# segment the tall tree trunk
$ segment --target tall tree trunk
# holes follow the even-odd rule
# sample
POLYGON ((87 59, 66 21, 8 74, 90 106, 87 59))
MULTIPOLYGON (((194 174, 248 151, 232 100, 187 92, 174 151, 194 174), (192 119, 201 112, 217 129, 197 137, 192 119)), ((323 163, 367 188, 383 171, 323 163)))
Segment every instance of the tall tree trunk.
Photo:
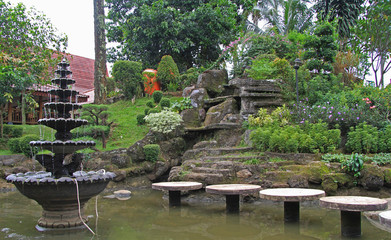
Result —
POLYGON ((94 103, 101 104, 106 102, 106 71, 107 73, 106 64, 106 53, 105 30, 105 23, 104 4, 104 0, 94 0, 94 27, 95 47, 94 84, 95 90, 94 103))
POLYGON ((0 137, 3 138, 4 126, 4 120, 3 116, 4 110, 5 109, 4 105, 1 105, 0 108, 0 118, 1 116, 0 123, 0 129, 1 127, 0 132, 0 137))
POLYGON ((22 125, 25 125, 26 123, 26 97, 25 99, 26 91, 24 90, 22 90, 21 101, 21 117, 22 125))

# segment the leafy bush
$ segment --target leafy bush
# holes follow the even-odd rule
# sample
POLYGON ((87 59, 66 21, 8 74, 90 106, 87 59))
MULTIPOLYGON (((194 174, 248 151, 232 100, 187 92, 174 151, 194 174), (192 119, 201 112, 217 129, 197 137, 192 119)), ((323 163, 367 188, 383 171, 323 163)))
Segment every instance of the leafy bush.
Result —
POLYGON ((102 137, 102 134, 105 134, 105 136, 108 136, 110 132, 110 128, 109 126, 95 125, 87 125, 80 130, 76 129, 72 131, 72 138, 74 138, 86 136, 92 137, 95 139, 99 138, 97 137, 102 137))
POLYGON ((327 162, 335 162, 340 163, 344 162, 350 157, 349 155, 339 154, 332 154, 328 153, 321 156, 322 160, 322 161, 327 162))
POLYGON ((177 83, 179 75, 179 71, 177 65, 174 61, 172 57, 168 55, 164 55, 166 56, 163 56, 158 66, 157 71, 157 80, 161 82, 162 88, 163 90, 167 90, 170 83, 177 83))
POLYGON ((158 113, 151 113, 144 118, 147 124, 151 129, 153 131, 163 133, 168 133, 172 131, 178 126, 180 125, 183 120, 179 114, 166 109, 158 113))
POLYGON ((154 91, 152 95, 152 96, 154 103, 158 104, 161 100, 163 96, 163 93, 160 91, 154 91))
POLYGON ((260 108, 257 113, 256 115, 250 115, 248 118, 249 125, 252 127, 261 127, 269 124, 276 123, 281 126, 287 125, 289 123, 291 116, 289 109, 284 105, 283 106, 276 109, 270 114, 268 114, 268 112, 266 108, 260 108))
POLYGON ((8 140, 8 146, 11 152, 14 153, 21 153, 20 144, 19 145, 20 141, 20 138, 12 138, 8 140))
POLYGON ((321 120, 328 123, 330 129, 338 127, 345 135, 351 127, 354 127, 365 121, 369 124, 380 127, 384 122, 385 117, 379 112, 377 108, 373 108, 368 101, 364 97, 359 99, 351 93, 343 92, 339 94, 328 94, 328 100, 323 100, 326 102, 319 103, 316 105, 311 105, 306 101, 300 101, 299 104, 292 108, 292 118, 297 123, 303 123, 307 121, 313 123, 315 123, 321 120))
POLYGON ((37 147, 33 147, 28 144, 32 141, 36 141, 39 140, 39 136, 31 134, 30 135, 26 135, 20 138, 19 144, 20 150, 20 152, 29 157, 31 157, 37 153, 38 152, 38 148, 37 147))
POLYGON ((351 126, 350 131, 348 134, 348 138, 345 146, 346 150, 346 151, 356 153, 374 153, 378 152, 378 130, 376 127, 369 125, 365 122, 364 123, 360 123, 356 128, 352 127, 351 126))
MULTIPOLYGON (((154 108, 155 106, 153 102, 154 101, 148 101, 146 104, 146 106, 150 108, 154 108)), ((155 90, 154 94, 156 92, 155 90)))
POLYGON ((378 145, 378 151, 381 152, 385 153, 387 152, 391 152, 391 125, 387 125, 387 126, 381 129, 380 129, 378 137, 379 138, 378 145))
POLYGON ((145 155, 145 159, 148 161, 152 162, 156 162, 158 160, 160 152, 160 146, 157 144, 148 144, 144 146, 143 149, 145 155))
POLYGON ((121 89, 127 99, 132 99, 134 96, 142 93, 142 88, 143 84, 142 79, 142 63, 140 62, 128 61, 124 61, 120 60, 115 62, 112 70, 112 74, 114 78, 117 83, 117 87, 121 89))
POLYGON ((360 175, 360 171, 362 170, 364 162, 363 160, 363 156, 358 154, 359 153, 354 153, 356 154, 352 154, 350 158, 341 164, 342 169, 345 169, 347 172, 352 173, 353 173, 354 177, 359 177, 360 175))
POLYGON ((140 125, 144 125, 145 123, 144 117, 147 115, 142 114, 138 114, 136 118, 137 118, 137 124, 140 125))
POLYGON ((378 153, 380 154, 376 154, 372 157, 366 156, 366 160, 369 160, 377 164, 378 165, 383 165, 390 164, 391 162, 391 154, 389 153, 378 153))
POLYGON ((159 109, 153 108, 154 109, 149 109, 148 112, 147 116, 148 115, 152 113, 158 113, 161 111, 159 109))
POLYGON ((179 79, 180 87, 183 89, 188 86, 193 85, 197 83, 198 77, 201 71, 202 72, 206 70, 203 68, 198 69, 194 68, 190 68, 186 70, 186 72, 181 75, 180 75, 179 79))
POLYGON ((8 138, 17 138, 22 136, 23 134, 23 127, 14 125, 3 125, 3 134, 8 138))
POLYGON ((175 101, 171 104, 171 109, 176 112, 180 112, 186 109, 194 108, 193 107, 191 103, 191 99, 187 97, 179 100, 175 101))
POLYGON ((171 104, 170 100, 167 98, 162 98, 160 102, 160 105, 162 109, 166 108, 170 108, 171 104))
POLYGON ((340 135, 340 131, 337 129, 328 130, 326 123, 309 124, 309 123, 304 126, 296 126, 286 125, 281 127, 277 124, 271 124, 257 129, 250 134, 250 138, 257 149, 261 151, 288 152, 316 153, 318 152, 325 153, 334 151, 339 145, 341 140, 340 135))

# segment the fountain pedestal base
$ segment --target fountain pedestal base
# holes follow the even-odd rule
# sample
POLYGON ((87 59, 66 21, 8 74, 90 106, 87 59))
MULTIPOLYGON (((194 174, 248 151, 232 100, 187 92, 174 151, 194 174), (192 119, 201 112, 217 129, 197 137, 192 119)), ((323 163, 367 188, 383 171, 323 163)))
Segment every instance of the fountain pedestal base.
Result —
MULTIPOLYGON (((75 210, 57 211, 53 211, 43 210, 42 215, 42 216, 38 221, 38 226, 42 228, 49 229, 73 228, 79 227, 84 225, 79 216, 79 211, 80 210, 76 209, 75 210)), ((84 214, 84 208, 81 208, 80 212, 82 217, 83 221, 86 222, 89 220, 87 218, 84 214)))

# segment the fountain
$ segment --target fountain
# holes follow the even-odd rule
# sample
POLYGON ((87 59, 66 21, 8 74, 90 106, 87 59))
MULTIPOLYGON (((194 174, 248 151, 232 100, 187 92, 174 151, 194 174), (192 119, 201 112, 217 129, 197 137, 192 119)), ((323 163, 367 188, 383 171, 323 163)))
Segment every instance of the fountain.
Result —
POLYGON ((41 165, 45 167, 46 171, 11 174, 6 178, 8 182, 12 182, 23 195, 34 200, 43 207, 42 217, 38 221, 37 229, 40 230, 82 227, 88 219, 84 214, 84 205, 92 197, 97 195, 104 190, 110 180, 114 178, 115 174, 103 170, 86 172, 81 170, 82 154, 74 154, 75 151, 94 146, 96 142, 90 141, 71 141, 72 135, 70 131, 75 128, 88 124, 88 121, 81 119, 74 119, 70 112, 81 108, 81 105, 72 102, 72 98, 76 98, 78 92, 74 90, 68 89, 68 85, 72 85, 76 82, 68 76, 72 73, 67 62, 64 60, 58 64, 58 68, 55 72, 57 77, 51 82, 59 86, 59 89, 50 90, 49 93, 58 97, 58 101, 46 103, 45 108, 54 112, 54 117, 44 118, 38 121, 39 124, 44 125, 56 130, 55 141, 34 141, 30 142, 30 147, 38 147, 42 149, 51 151, 54 154, 44 154, 36 155, 35 158, 41 165))

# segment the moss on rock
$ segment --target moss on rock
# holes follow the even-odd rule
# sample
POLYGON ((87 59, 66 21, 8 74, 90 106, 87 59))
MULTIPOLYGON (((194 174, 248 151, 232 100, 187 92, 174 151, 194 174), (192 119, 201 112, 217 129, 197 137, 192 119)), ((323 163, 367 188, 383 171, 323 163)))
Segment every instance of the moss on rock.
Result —
POLYGON ((351 188, 355 186, 356 185, 356 181, 353 176, 343 173, 331 173, 329 174, 323 175, 322 180, 322 187, 325 191, 327 194, 332 195, 336 194, 338 188, 351 188))

